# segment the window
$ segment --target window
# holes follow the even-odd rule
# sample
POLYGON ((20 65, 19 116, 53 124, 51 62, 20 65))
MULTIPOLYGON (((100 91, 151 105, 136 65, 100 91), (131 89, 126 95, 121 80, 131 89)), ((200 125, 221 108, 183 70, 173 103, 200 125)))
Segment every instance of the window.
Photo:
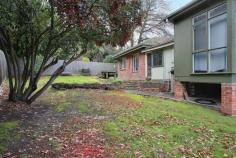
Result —
POLYGON ((227 61, 226 63, 227 59, 226 57, 227 49, 225 48, 221 49, 218 49, 210 51, 210 71, 213 72, 222 72, 226 71, 227 65, 226 66, 227 61))
POLYGON ((163 60, 162 53, 155 53, 153 54, 152 55, 153 61, 152 64, 153 62, 152 66, 154 67, 163 66, 163 60))
POLYGON ((226 3, 224 4, 219 6, 209 11, 198 16, 193 18, 193 70, 195 73, 212 72, 225 72, 227 69, 227 11, 227 5, 226 3))
POLYGON ((125 69, 126 67, 126 58, 124 56, 122 59, 121 57, 120 65, 120 69, 125 69))
POLYGON ((134 55, 132 60, 134 61, 132 61, 133 67, 133 72, 137 72, 139 67, 139 56, 138 55, 134 55))
POLYGON ((202 73, 207 72, 207 68, 208 70, 207 65, 208 67, 207 58, 208 60, 207 54, 206 52, 202 52, 198 53, 194 53, 194 63, 195 73, 202 73))
POLYGON ((207 31, 207 22, 206 24, 207 17, 207 13, 206 15, 205 13, 195 18, 194 19, 194 27, 193 25, 194 29, 193 28, 194 32, 194 49, 195 51, 199 50, 203 50, 207 48, 207 35, 206 37, 207 31))
POLYGON ((210 19, 208 24, 209 36, 208 38, 209 42, 209 49, 214 49, 224 47, 228 46, 227 45, 227 15, 225 14, 222 15, 215 18, 210 19))

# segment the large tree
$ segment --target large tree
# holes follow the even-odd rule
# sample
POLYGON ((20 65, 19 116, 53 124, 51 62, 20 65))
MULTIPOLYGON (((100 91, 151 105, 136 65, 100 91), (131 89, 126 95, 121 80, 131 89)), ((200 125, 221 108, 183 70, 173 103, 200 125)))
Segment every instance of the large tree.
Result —
POLYGON ((30 104, 46 90, 56 78, 59 75, 63 72, 66 66, 86 53, 91 46, 95 44, 97 45, 108 44, 115 46, 123 46, 129 40, 134 29, 142 23, 142 14, 139 0, 52 0, 0 0, 0 49, 4 52, 8 67, 9 89, 10 87, 9 98, 10 101, 22 101, 30 104), (56 64, 61 54, 66 54, 66 58, 62 65, 53 73, 47 83, 42 87, 37 86, 43 72, 53 65, 56 64), (39 67, 35 66, 36 60, 39 55, 43 58, 39 67))
POLYGON ((89 49, 88 53, 86 54, 86 58, 87 57, 91 60, 89 61, 98 62, 103 62, 106 57, 109 56, 113 56, 117 51, 118 50, 110 45, 104 45, 102 46, 95 46, 89 49))
POLYGON ((166 23, 164 19, 166 18, 167 14, 166 10, 168 9, 168 4, 167 0, 142 0, 141 7, 144 14, 143 19, 142 25, 137 28, 132 36, 131 41, 131 46, 134 46, 134 44, 138 44, 154 36, 162 36, 169 35, 169 33, 167 30, 167 26, 170 25, 166 23))

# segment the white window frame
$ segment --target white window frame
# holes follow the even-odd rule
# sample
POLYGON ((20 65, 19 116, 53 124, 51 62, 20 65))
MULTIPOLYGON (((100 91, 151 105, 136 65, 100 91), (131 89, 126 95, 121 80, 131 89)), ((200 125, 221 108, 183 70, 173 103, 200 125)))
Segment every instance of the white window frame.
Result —
POLYGON ((164 57, 163 52, 155 52, 153 53, 152 53, 151 57, 152 55, 152 67, 164 67, 164 57), (154 56, 155 54, 159 54, 160 55, 161 53, 161 62, 163 63, 156 65, 154 65, 154 56))
POLYGON ((139 68, 139 54, 136 54, 132 56, 132 68, 133 72, 138 72, 139 68))
POLYGON ((120 61, 120 70, 122 70, 126 69, 126 57, 122 57, 120 61))
MULTIPOLYGON (((218 5, 210 9, 203 12, 192 18, 192 42, 193 40, 192 47, 193 45, 192 50, 192 73, 198 74, 195 71, 195 63, 194 54, 196 53, 207 52, 208 55, 206 56, 208 57, 207 62, 208 60, 207 67, 207 71, 204 73, 210 73, 214 72, 210 70, 210 62, 211 64, 210 57, 210 52, 214 50, 221 49, 227 49, 226 56, 226 67, 225 71, 227 71, 228 67, 228 56, 227 58, 228 52, 228 41, 226 41, 226 46, 224 47, 217 48, 211 49, 210 46, 210 37, 209 32, 210 34, 209 23, 210 25, 209 21, 214 18, 217 18, 225 14, 228 22, 228 16, 227 18, 228 13, 227 12, 227 8, 226 11, 220 14, 215 15, 214 17, 210 17, 210 12, 215 9, 224 5, 228 6, 226 2, 223 3, 218 5), (207 47, 206 49, 196 50, 195 49, 194 32, 194 19, 202 15, 205 14, 207 16, 206 23, 206 31, 207 47)), ((228 26, 228 23, 227 24, 228 26)))

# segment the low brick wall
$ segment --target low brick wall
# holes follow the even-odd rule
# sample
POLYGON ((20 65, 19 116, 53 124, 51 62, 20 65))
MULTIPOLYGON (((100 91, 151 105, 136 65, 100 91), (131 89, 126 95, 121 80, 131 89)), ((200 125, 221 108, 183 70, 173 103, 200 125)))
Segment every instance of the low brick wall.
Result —
POLYGON ((174 84, 174 89, 175 99, 182 100, 184 100, 184 94, 185 88, 183 84, 184 83, 178 82, 180 81, 175 81, 174 84))
POLYGON ((149 81, 125 81, 121 83, 116 83, 115 85, 120 88, 119 89, 136 90, 152 92, 166 92, 170 91, 170 81, 166 81, 162 83, 149 81))
POLYGON ((236 116, 236 84, 234 83, 223 83, 221 86, 221 112, 232 116, 236 116))

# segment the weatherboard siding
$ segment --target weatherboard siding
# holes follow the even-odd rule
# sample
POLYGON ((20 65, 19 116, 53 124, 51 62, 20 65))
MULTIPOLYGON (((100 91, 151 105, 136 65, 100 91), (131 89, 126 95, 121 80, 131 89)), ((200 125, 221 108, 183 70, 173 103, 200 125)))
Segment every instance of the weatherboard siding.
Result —
POLYGON ((169 48, 167 49, 163 49, 163 66, 159 67, 153 67, 152 70, 152 80, 170 80, 171 78, 171 70, 174 66, 174 50, 173 48, 169 48))
MULTIPOLYGON (((235 19, 236 11, 236 0, 227 0, 228 10, 228 21, 227 19, 228 27, 228 39, 227 68, 227 73, 194 74, 192 72, 193 68, 192 64, 192 52, 193 48, 192 33, 192 17, 207 9, 204 5, 200 10, 195 11, 181 19, 175 21, 175 53, 174 57, 175 67, 175 78, 180 81, 185 82, 190 82, 213 83, 227 83, 236 82, 236 43, 235 45, 236 39, 236 32, 235 34, 236 26, 236 17, 235 19)), ((210 8, 217 4, 213 4, 207 7, 210 8)), ((223 0, 218 2, 220 3, 224 2, 223 0)))

